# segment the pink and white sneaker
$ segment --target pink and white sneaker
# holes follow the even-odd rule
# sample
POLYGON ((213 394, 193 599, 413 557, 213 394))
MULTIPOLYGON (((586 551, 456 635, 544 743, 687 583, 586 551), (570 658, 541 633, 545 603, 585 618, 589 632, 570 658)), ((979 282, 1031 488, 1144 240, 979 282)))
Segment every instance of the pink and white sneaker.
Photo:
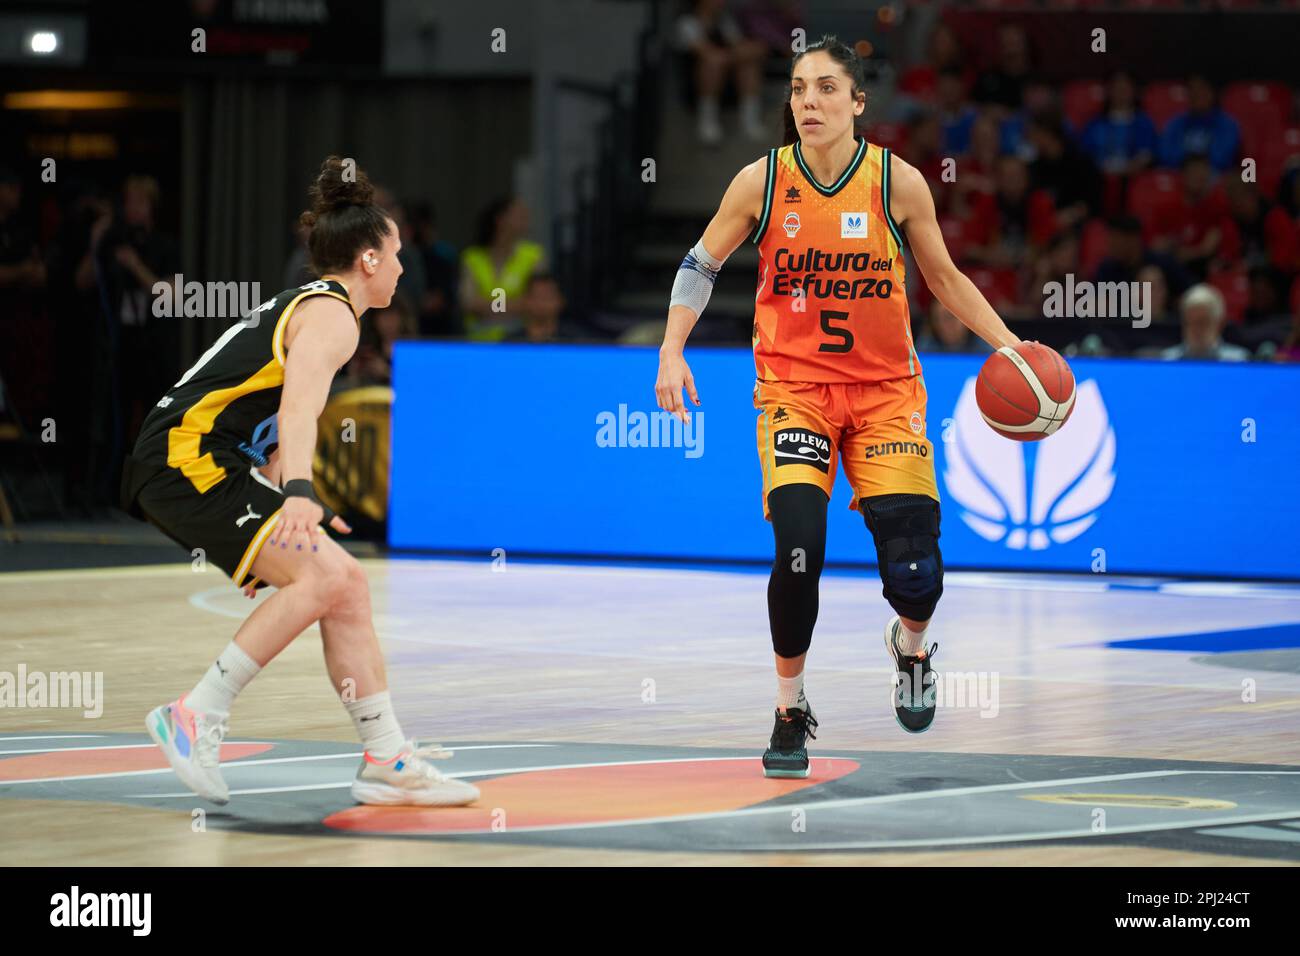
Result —
POLYGON ((188 709, 182 698, 152 710, 145 721, 151 738, 160 747, 179 778, 200 797, 218 804, 229 802, 229 790, 219 771, 220 745, 228 731, 228 719, 188 709))
POLYGON ((461 806, 474 802, 480 795, 479 789, 470 784, 445 776, 428 763, 428 758, 436 759, 450 757, 451 753, 434 744, 422 747, 410 740, 400 753, 383 762, 366 752, 351 789, 352 796, 360 803, 374 805, 461 806))

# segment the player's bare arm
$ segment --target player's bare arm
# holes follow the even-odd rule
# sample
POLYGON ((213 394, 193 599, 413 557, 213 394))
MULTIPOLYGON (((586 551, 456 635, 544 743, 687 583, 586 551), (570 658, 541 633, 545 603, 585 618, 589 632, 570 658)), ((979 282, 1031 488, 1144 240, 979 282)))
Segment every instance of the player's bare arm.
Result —
MULTIPOLYGON (((359 339, 358 325, 348 305, 334 298, 322 296, 306 300, 291 318, 285 335, 287 352, 284 383, 277 420, 282 483, 296 479, 311 480, 313 451, 316 443, 318 419, 323 411, 335 373, 353 356, 359 339)), ((324 515, 322 507, 310 498, 294 495, 286 497, 278 524, 270 537, 270 544, 307 551, 314 546, 313 532, 324 515)), ((347 532, 348 526, 337 515, 330 525, 337 530, 347 532)))
POLYGON ((658 405, 686 422, 689 416, 682 396, 683 388, 697 406, 700 402, 691 371, 683 356, 686 340, 697 322, 712 285, 712 278, 724 262, 752 231, 761 214, 766 173, 766 157, 745 167, 735 176, 700 241, 682 265, 670 307, 655 388, 658 405), (690 270, 690 276, 682 277, 682 270, 690 270))
POLYGON ((933 198, 924 177, 916 168, 893 155, 890 206, 895 220, 904 231, 916 261, 930 289, 943 305, 976 334, 995 349, 1019 343, 1020 339, 1012 333, 971 280, 962 273, 951 259, 938 224, 933 198))

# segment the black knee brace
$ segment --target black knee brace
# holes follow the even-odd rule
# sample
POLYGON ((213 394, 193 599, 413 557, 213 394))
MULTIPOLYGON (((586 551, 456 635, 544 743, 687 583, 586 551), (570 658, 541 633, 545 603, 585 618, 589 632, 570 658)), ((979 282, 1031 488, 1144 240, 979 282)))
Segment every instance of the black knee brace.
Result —
POLYGON ((828 498, 818 486, 809 484, 793 484, 777 487, 768 496, 768 506, 776 542, 775 556, 768 589, 769 619, 774 650, 779 657, 795 658, 808 650, 818 611, 819 578, 824 564, 828 498))
POLYGON ((938 540, 940 529, 940 511, 938 502, 928 496, 913 494, 894 494, 860 498, 859 506, 875 542, 884 597, 899 615, 918 621, 926 621, 931 617, 942 592, 943 565, 938 540))

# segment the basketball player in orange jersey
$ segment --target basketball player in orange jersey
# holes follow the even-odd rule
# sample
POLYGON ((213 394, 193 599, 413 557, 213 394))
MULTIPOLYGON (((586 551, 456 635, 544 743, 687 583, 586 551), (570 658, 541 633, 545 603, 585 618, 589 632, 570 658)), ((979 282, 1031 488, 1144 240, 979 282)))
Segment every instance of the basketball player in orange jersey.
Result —
POLYGON ((724 261, 747 237, 758 246, 760 258, 753 338, 757 375, 754 399, 765 511, 774 528, 776 552, 768 590, 769 617, 778 678, 776 721, 763 763, 766 776, 806 777, 810 771, 806 742, 818 724, 802 686, 805 661, 817 614, 830 494, 839 460, 875 543, 884 596, 896 613, 883 629, 886 647, 894 663, 894 706, 899 726, 914 734, 928 729, 935 714, 936 690, 931 661, 938 644, 925 646, 929 624, 941 593, 940 514, 931 443, 926 435, 926 392, 912 338, 905 290, 904 237, 930 288, 943 304, 993 348, 1020 342, 948 256, 929 189, 918 170, 855 132, 866 102, 863 66, 853 50, 828 35, 792 60, 786 145, 741 170, 724 194, 719 210, 681 266, 674 286, 656 385, 659 406, 686 419, 682 390, 698 405, 698 391, 682 352, 724 261))
POLYGON ((188 549, 200 549, 250 596, 266 583, 279 589, 255 609, 191 691, 149 713, 145 725, 179 777, 200 797, 226 804, 230 793, 219 769, 219 753, 235 698, 269 661, 313 623, 319 623, 327 671, 366 749, 351 791, 355 799, 366 804, 464 805, 479 797, 476 787, 441 775, 425 758, 449 754, 405 740, 387 690, 383 656, 373 628, 367 578, 357 561, 324 533, 323 523, 345 533, 349 527, 317 501, 311 481, 317 424, 335 375, 357 348, 361 315, 369 308, 389 305, 402 269, 397 257, 401 245, 392 219, 372 201, 374 190, 364 173, 330 156, 312 188, 313 210, 303 214, 312 262, 321 279, 280 293, 229 328, 148 414, 122 479, 123 508, 147 519, 188 549))

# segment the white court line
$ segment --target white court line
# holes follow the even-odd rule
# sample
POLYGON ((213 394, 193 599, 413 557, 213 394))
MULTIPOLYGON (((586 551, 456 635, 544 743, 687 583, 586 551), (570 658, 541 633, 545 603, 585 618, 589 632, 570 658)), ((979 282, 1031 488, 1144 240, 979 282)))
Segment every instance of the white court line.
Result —
POLYGON ((1098 838, 1120 834, 1142 833, 1210 826, 1230 826, 1238 824, 1287 819, 1296 816, 1296 810, 1283 813, 1256 814, 1233 817, 1107 827, 1104 831, 1094 832, 1090 829, 1075 831, 1055 831, 963 837, 850 842, 827 844, 762 844, 746 846, 740 849, 757 851, 778 850, 835 850, 880 849, 931 846, 963 846, 998 843, 1025 842, 1091 837, 1098 838))
MULTIPOLYGON (((93 780, 167 773, 172 772, 172 768, 168 766, 154 769, 68 776, 0 780, 0 789, 6 786, 20 784, 61 783, 68 781, 93 780)), ((362 752, 343 752, 345 753, 261 759, 249 757, 222 764, 222 769, 226 771, 264 765, 338 759, 346 757, 355 759, 363 756, 362 752)), ((451 751, 477 749, 512 749, 557 746, 552 744, 502 744, 498 745, 478 745, 462 747, 451 747, 451 751)), ((249 741, 228 741, 225 745, 241 745, 270 742, 249 741)), ((139 746, 155 746, 151 744, 139 746)))
POLYGON ((55 740, 76 739, 99 738, 107 736, 99 734, 92 735, 88 734, 67 734, 65 735, 10 736, 0 735, 0 743, 5 743, 18 740, 55 740))
POLYGON ((62 748, 58 747, 51 747, 17 750, 0 750, 0 755, 11 755, 45 753, 82 753, 90 751, 96 751, 151 748, 157 746, 152 743, 142 743, 144 744, 122 745, 78 746, 62 748))

